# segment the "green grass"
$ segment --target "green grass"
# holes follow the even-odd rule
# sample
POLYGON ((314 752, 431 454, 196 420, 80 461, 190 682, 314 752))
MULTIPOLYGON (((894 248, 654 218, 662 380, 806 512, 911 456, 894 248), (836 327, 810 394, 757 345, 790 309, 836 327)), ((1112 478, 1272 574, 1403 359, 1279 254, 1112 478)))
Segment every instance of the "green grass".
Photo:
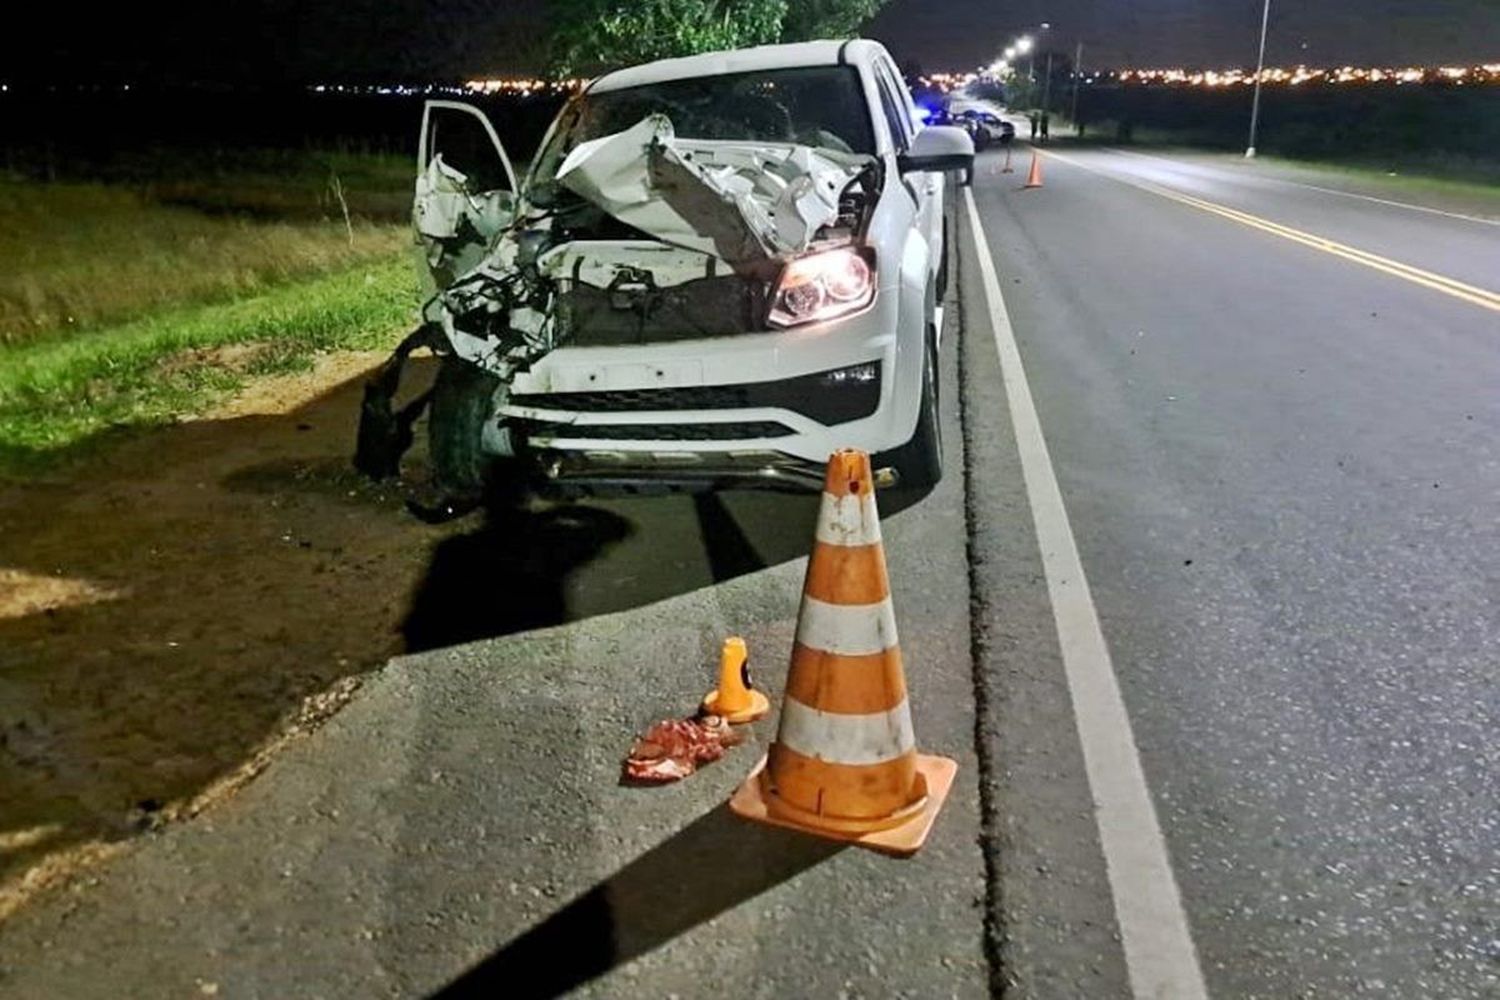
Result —
MULTIPOLYGON (((364 261, 387 258, 411 241, 406 225, 352 216, 347 226, 340 209, 336 218, 280 218, 269 206, 261 218, 246 215, 220 197, 214 210, 203 210, 217 198, 205 185, 194 189, 202 202, 196 209, 159 200, 164 190, 183 191, 166 184, 151 195, 139 190, 92 183, 43 183, 0 179, 0 344, 12 345, 66 335, 113 324, 177 304, 223 300, 265 290, 309 274, 328 273, 364 261)), ((298 195, 295 190, 281 193, 293 205, 298 195)), ((266 204, 274 188, 267 186, 260 199, 266 204)), ((246 189, 235 193, 248 197, 256 192, 246 189)))
POLYGON ((416 167, 411 158, 335 151, 267 150, 199 150, 190 155, 166 157, 158 153, 119 158, 91 179, 131 187, 144 197, 163 205, 193 208, 215 215, 234 214, 248 219, 332 223, 342 232, 345 206, 353 220, 407 226, 416 167))
POLYGON ((389 346, 413 322, 419 293, 413 266, 402 254, 272 288, 231 302, 171 307, 140 319, 74 336, 0 348, 0 470, 17 475, 48 466, 108 427, 155 425, 196 409, 242 384, 246 376, 303 367, 314 352, 338 349, 373 349, 389 346), (210 352, 233 345, 253 345, 253 350, 238 352, 232 364, 210 352))
POLYGON ((1466 165, 1443 167, 1424 162, 1406 164, 1394 163, 1387 165, 1368 162, 1257 155, 1264 162, 1295 168, 1320 170, 1392 188, 1489 200, 1500 210, 1500 181, 1482 179, 1483 172, 1466 165))
MULTIPOLYGON (((187 151, 150 150, 116 156, 106 163, 73 163, 49 180, 0 173, 0 473, 22 473, 55 463, 110 427, 152 425, 198 410, 251 377, 307 366, 316 351, 385 347, 412 323, 418 301, 416 277, 406 254, 412 166, 405 158, 335 151, 202 149, 187 151)), ((17 170, 28 160, 11 158, 17 170)))

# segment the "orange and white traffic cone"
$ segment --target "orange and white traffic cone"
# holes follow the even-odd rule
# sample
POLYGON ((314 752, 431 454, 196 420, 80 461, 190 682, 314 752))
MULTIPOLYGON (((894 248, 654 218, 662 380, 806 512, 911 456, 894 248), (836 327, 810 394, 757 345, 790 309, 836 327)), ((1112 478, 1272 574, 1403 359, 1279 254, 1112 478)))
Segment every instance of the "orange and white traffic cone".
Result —
POLYGON ((1043 187, 1042 175, 1039 154, 1034 150, 1029 174, 1023 189, 1038 188, 1043 187))
POLYGON ((766 756, 731 798, 730 807, 739 816, 903 856, 915 853, 924 843, 955 777, 958 763, 948 758, 917 754, 880 533, 869 456, 863 452, 844 449, 830 458, 777 734, 766 756))
POLYGON ((753 688, 750 678, 747 645, 742 637, 728 637, 724 642, 721 654, 719 682, 717 688, 706 695, 702 702, 702 709, 705 714, 721 716, 731 724, 744 724, 760 719, 770 711, 767 696, 753 688))

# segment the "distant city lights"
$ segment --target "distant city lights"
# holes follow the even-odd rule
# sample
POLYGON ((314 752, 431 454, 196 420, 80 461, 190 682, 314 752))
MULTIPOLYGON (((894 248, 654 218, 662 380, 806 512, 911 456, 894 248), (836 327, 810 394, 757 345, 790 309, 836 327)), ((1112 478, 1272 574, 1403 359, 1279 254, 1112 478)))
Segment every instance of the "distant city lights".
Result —
POLYGON ((312 86, 310 90, 315 93, 340 94, 369 94, 405 96, 439 94, 459 95, 480 93, 489 95, 532 96, 573 93, 588 81, 580 79, 551 80, 527 77, 507 78, 475 79, 459 84, 391 85, 369 85, 325 84, 312 86))
POLYGON ((559 80, 517 77, 513 78, 477 79, 468 81, 465 86, 469 91, 490 94, 507 94, 523 96, 546 93, 570 93, 579 89, 589 81, 579 78, 571 78, 559 80))
MULTIPOLYGON (((1288 68, 1266 66, 1261 78, 1263 85, 1305 86, 1310 84, 1333 85, 1423 85, 1472 86, 1500 85, 1500 63, 1486 63, 1472 66, 1342 67, 1318 68, 1301 65, 1288 68)), ((1215 70, 1144 68, 1087 70, 1081 79, 1084 84, 1103 85, 1115 84, 1223 88, 1254 85, 1256 75, 1253 70, 1237 68, 1215 70)), ((962 73, 941 72, 924 74, 916 80, 926 89, 945 93, 961 89, 978 81, 1006 81, 1018 71, 1010 58, 1014 51, 1008 50, 999 59, 974 71, 962 73)))
MULTIPOLYGON (((1300 65, 1293 67, 1265 67, 1261 80, 1266 86, 1343 85, 1500 85, 1500 62, 1468 66, 1355 67, 1319 68, 1300 65)), ((516 76, 472 79, 460 84, 396 85, 318 85, 310 88, 314 93, 403 95, 468 94, 519 96, 565 95, 576 92, 589 81, 579 78, 552 80, 539 77, 516 76)), ((1102 85, 1115 84, 1184 87, 1227 88, 1253 85, 1256 75, 1253 70, 1238 68, 1211 70, 1176 68, 1089 70, 1082 78, 1083 84, 1102 85)), ((983 80, 1005 80, 1017 72, 1013 60, 1003 57, 975 71, 927 73, 916 79, 925 89, 944 93, 958 90, 983 80)))
POLYGON ((983 73, 972 72, 964 73, 933 73, 920 76, 918 80, 924 88, 945 93, 965 87, 979 80, 981 76, 996 77, 1003 76, 1011 68, 1003 62, 987 67, 983 73))
MULTIPOLYGON (((1500 61, 1468 66, 1458 65, 1388 67, 1266 67, 1260 77, 1263 86, 1343 85, 1402 85, 1489 86, 1500 85, 1500 61)), ((589 81, 581 78, 554 80, 537 77, 517 76, 473 79, 460 83, 402 84, 319 84, 306 88, 316 94, 409 96, 482 94, 526 97, 575 93, 589 81)), ((1185 87, 1226 88, 1254 85, 1256 73, 1248 69, 1126 68, 1102 69, 1087 70, 1082 77, 1083 84, 1102 85, 1116 84, 1185 87)), ((926 89, 942 92, 954 91, 981 81, 1006 81, 1017 73, 1014 47, 992 62, 971 72, 939 72, 922 74, 917 81, 926 89)), ((36 89, 88 92, 114 90, 130 92, 131 83, 107 85, 94 84, 50 85, 36 89)), ((9 81, 0 82, 0 94, 9 93, 12 89, 9 81)))
MULTIPOLYGON (((1404 67, 1356 67, 1318 68, 1301 65, 1289 68, 1266 67, 1261 75, 1261 84, 1296 86, 1311 84, 1397 84, 1500 85, 1500 62, 1472 66, 1404 67)), ((1252 85, 1257 77, 1254 71, 1235 68, 1222 70, 1154 69, 1122 69, 1085 74, 1085 83, 1117 81, 1122 83, 1202 87, 1232 87, 1252 85)))

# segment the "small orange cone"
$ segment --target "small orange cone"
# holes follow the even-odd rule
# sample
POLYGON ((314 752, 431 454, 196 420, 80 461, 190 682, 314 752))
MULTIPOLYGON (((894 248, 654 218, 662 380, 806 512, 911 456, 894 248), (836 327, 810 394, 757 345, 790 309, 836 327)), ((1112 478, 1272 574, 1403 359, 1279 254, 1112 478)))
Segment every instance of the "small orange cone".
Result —
POLYGON ((1037 188, 1043 187, 1042 177, 1039 154, 1033 149, 1033 156, 1029 173, 1024 189, 1037 188))
POLYGON ((742 817, 851 843, 907 857, 922 847, 958 770, 955 760, 917 754, 888 583, 868 454, 844 449, 830 458, 777 734, 769 752, 731 798, 730 808, 742 817))
POLYGON ((719 686, 702 700, 702 710, 707 714, 720 716, 733 724, 749 723, 765 716, 769 711, 769 702, 766 696, 752 687, 749 670, 747 646, 742 637, 725 638, 721 654, 719 686))

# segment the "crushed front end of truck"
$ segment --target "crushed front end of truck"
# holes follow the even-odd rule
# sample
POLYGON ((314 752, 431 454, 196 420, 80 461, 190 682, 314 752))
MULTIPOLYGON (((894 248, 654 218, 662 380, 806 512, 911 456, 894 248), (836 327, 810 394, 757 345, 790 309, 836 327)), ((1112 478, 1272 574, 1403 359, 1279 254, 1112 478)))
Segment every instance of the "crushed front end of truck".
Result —
MULTIPOLYGON (((478 447, 494 458, 527 459, 528 420, 506 410, 513 380, 560 346, 620 346, 768 331, 818 317, 819 311, 861 305, 850 296, 873 297, 872 262, 859 244, 882 182, 879 161, 872 156, 806 145, 678 138, 668 117, 653 113, 627 129, 580 143, 568 151, 553 174, 510 203, 473 195, 467 178, 435 155, 418 180, 414 219, 438 290, 422 308, 422 322, 366 386, 356 459, 359 470, 378 478, 397 474, 401 455, 412 444, 414 422, 433 398, 427 393, 397 411, 393 403, 407 357, 422 346, 474 369, 492 399, 475 433, 478 447)), ((437 487, 448 495, 440 509, 460 513, 473 505, 482 484, 437 463, 437 487)))

